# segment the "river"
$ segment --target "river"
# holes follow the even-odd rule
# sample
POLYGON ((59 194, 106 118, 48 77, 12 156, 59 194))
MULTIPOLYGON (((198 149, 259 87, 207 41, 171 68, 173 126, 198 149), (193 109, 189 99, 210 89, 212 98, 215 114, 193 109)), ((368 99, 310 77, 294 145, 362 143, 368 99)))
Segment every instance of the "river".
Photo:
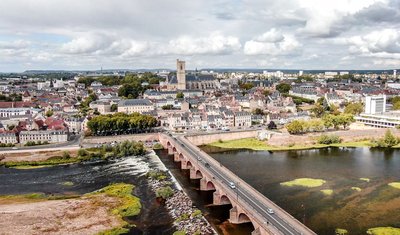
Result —
MULTIPOLYGON (((335 234, 335 228, 342 228, 348 230, 350 234, 365 234, 368 228, 385 226, 400 227, 400 190, 387 185, 391 182, 400 181, 400 149, 383 150, 364 148, 327 148, 325 149, 277 152, 241 150, 227 151, 209 154, 263 194, 319 234, 335 234), (310 188, 295 186, 290 187, 281 185, 280 183, 293 180, 299 178, 309 178, 322 179, 327 182, 320 187, 310 188), (320 192, 324 189, 334 190, 331 195, 326 195, 320 192), (363 180, 359 178, 368 178, 363 180)), ((204 149, 208 151, 214 152, 216 149, 204 149)))
POLYGON ((139 157, 131 157, 105 162, 101 161, 64 165, 33 169, 26 169, 22 170, 10 168, 0 167, 0 195, 6 195, 36 193, 43 193, 56 195, 77 194, 84 194, 101 188, 113 183, 123 182, 135 185, 134 194, 141 199, 142 207, 141 213, 137 216, 128 219, 129 222, 137 226, 131 229, 130 234, 146 234, 150 235, 157 234, 172 234, 175 230, 172 226, 173 220, 163 205, 159 204, 156 199, 155 195, 151 190, 145 175, 149 169, 153 169, 158 167, 159 162, 155 161, 153 156, 141 156, 139 157), (73 185, 66 185, 65 182, 72 182, 73 185))

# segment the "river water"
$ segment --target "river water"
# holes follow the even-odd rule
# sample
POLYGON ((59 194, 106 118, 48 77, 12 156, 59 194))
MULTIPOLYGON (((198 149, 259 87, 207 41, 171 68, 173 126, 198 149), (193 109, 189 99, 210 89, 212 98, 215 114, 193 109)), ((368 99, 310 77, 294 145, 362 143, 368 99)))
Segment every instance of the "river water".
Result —
POLYGON ((151 190, 145 175, 149 169, 157 168, 159 163, 149 156, 139 156, 105 162, 100 161, 56 166, 34 169, 19 170, 10 168, 0 167, 0 195, 24 194, 33 193, 43 193, 56 195, 81 194, 88 193, 106 186, 112 183, 129 183, 135 185, 134 194, 141 199, 142 207, 141 213, 137 216, 128 219, 129 222, 136 225, 136 228, 131 229, 130 234, 147 234, 151 235, 156 234, 171 234, 175 231, 172 225, 173 220, 164 207, 157 202, 155 195, 151 190), (63 183, 72 181, 73 185, 69 186, 63 183))
MULTIPOLYGON (((334 234, 336 228, 348 229, 349 234, 366 234, 367 228, 385 226, 400 227, 400 190, 387 185, 391 182, 400 181, 400 150, 381 150, 365 148, 326 148, 326 149, 278 152, 239 150, 216 153, 210 153, 210 155, 285 210, 319 234, 334 234), (290 181, 299 178, 309 178, 322 179, 327 182, 320 187, 308 188, 296 186, 292 187, 282 186, 281 182, 290 181), (333 194, 328 196, 321 193, 322 189, 333 189, 333 194), (371 181, 360 180, 360 178, 367 178, 371 181), (361 191, 356 190, 351 187, 359 187, 361 191)), ((217 149, 204 149, 212 152, 217 149)))

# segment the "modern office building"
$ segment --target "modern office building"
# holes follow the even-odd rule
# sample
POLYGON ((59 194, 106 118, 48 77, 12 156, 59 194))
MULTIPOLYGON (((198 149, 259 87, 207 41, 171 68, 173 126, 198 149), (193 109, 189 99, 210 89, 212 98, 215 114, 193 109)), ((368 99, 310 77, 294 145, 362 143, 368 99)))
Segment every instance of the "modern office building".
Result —
POLYGON ((373 114, 382 113, 386 112, 386 96, 384 95, 382 96, 367 96, 365 100, 365 114, 373 114))

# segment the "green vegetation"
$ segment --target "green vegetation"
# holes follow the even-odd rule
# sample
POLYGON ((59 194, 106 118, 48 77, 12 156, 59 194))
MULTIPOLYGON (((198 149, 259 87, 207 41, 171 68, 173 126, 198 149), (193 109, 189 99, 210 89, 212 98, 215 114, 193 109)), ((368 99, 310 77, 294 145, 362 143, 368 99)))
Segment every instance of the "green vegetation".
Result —
POLYGON ((167 105, 163 105, 161 108, 164 110, 172 110, 173 109, 173 105, 169 104, 167 105))
POLYGON ((389 129, 388 129, 385 134, 384 137, 377 140, 373 140, 372 142, 372 146, 374 147, 385 148, 392 147, 398 144, 399 144, 399 139, 395 136, 392 133, 389 129))
POLYGON ((184 231, 176 231, 172 234, 175 235, 186 235, 186 232, 184 231))
POLYGON ((320 190, 325 196, 329 196, 333 194, 333 190, 331 189, 322 189, 324 190, 320 190))
POLYGON ((22 167, 26 169, 28 168, 39 166, 49 166, 54 165, 75 163, 92 160, 93 159, 102 159, 106 160, 112 158, 118 158, 138 155, 142 155, 146 153, 146 151, 142 143, 133 141, 124 141, 113 147, 111 146, 104 146, 101 148, 96 148, 88 150, 80 150, 77 157, 71 157, 69 151, 64 151, 62 156, 57 156, 51 157, 45 160, 39 161, 32 161, 0 162, 0 166, 3 165, 7 167, 12 167, 22 169, 22 167))
POLYGON ((157 170, 152 170, 147 173, 147 177, 161 181, 166 179, 167 177, 166 172, 157 170))
POLYGON ((356 191, 359 192, 362 190, 361 188, 357 187, 351 187, 351 189, 356 191))
POLYGON ((400 108, 400 96, 394 96, 396 97, 389 98, 388 101, 390 103, 392 103, 394 111, 395 110, 399 110, 400 108))
POLYGON ((99 235, 116 235, 127 234, 129 232, 129 228, 125 228, 127 227, 129 226, 127 226, 125 227, 121 227, 113 228, 109 230, 103 231, 96 234, 99 235))
POLYGON ((348 114, 342 114, 336 115, 328 114, 324 116, 323 117, 321 121, 321 119, 303 120, 295 120, 288 124, 286 126, 287 131, 291 134, 301 134, 309 132, 320 132, 333 126, 335 129, 339 129, 339 126, 343 126, 345 130, 349 124, 355 121, 352 115, 348 114))
POLYGON ((293 101, 296 105, 300 105, 304 103, 310 104, 314 104, 314 100, 301 97, 287 94, 285 93, 281 94, 285 97, 290 97, 294 100, 293 101))
POLYGON ((175 222, 180 222, 181 221, 188 220, 190 217, 190 215, 186 213, 184 213, 176 219, 175 222))
POLYGON ((113 112, 117 112, 118 108, 118 105, 116 104, 112 104, 110 108, 110 111, 113 112))
POLYGON ((139 198, 132 195, 134 187, 133 185, 122 183, 116 183, 108 186, 92 193, 88 194, 88 196, 100 194, 104 194, 108 196, 115 197, 121 200, 121 205, 111 211, 113 214, 118 215, 122 217, 133 216, 138 215, 140 212, 141 206, 139 198))
POLYGON ((388 185, 397 189, 400 189, 400 182, 391 182, 393 183, 389 183, 388 185))
POLYGON ((322 136, 318 137, 317 142, 320 144, 325 144, 329 145, 330 144, 334 144, 341 143, 342 141, 340 137, 335 135, 320 135, 322 136))
POLYGON ((359 180, 367 182, 370 182, 370 179, 368 178, 359 178, 359 180))
POLYGON ((0 147, 14 147, 15 145, 16 144, 8 143, 0 143, 0 147))
POLYGON ((337 228, 335 231, 335 235, 344 235, 348 234, 348 231, 345 229, 337 228))
POLYGON ((295 179, 295 180, 279 183, 283 186, 287 186, 290 187, 294 186, 309 187, 318 187, 323 185, 326 181, 321 179, 305 178, 304 178, 295 179))
POLYGON ((163 145, 159 143, 157 143, 153 145, 153 149, 156 150, 160 150, 164 149, 163 145))
POLYGON ((339 143, 326 145, 326 144, 299 145, 291 144, 287 146, 273 146, 269 145, 265 142, 259 140, 255 138, 245 138, 241 139, 226 141, 219 141, 206 145, 208 146, 221 148, 226 149, 247 149, 256 150, 277 151, 296 150, 315 149, 329 147, 362 147, 369 146, 370 142, 365 140, 361 141, 349 142, 339 143))
POLYGON ((65 181, 67 182, 63 182, 62 185, 65 186, 73 186, 74 184, 74 183, 70 181, 65 181))
POLYGON ((22 101, 22 95, 20 94, 13 93, 7 96, 2 94, 0 94, 0 101, 4 101, 8 102, 15 101, 22 101))
POLYGON ((52 166, 41 165, 37 166, 33 166, 27 165, 26 166, 22 165, 20 166, 10 167, 12 168, 22 170, 36 169, 41 168, 50 167, 52 166))
POLYGON ((157 125, 157 121, 154 117, 147 115, 143 115, 138 113, 134 113, 129 115, 124 113, 117 113, 113 114, 105 115, 100 115, 92 118, 88 123, 88 127, 93 135, 108 135, 116 133, 133 133, 140 132, 144 130, 149 130, 157 125))
POLYGON ((174 192, 171 187, 167 186, 163 187, 162 187, 156 190, 156 197, 161 198, 165 199, 164 200, 170 197, 174 194, 174 192))
POLYGON ((49 117, 53 116, 54 112, 52 110, 48 110, 45 114, 48 118, 49 117))
POLYGON ((344 110, 344 113, 355 115, 359 115, 362 111, 363 112, 364 107, 362 103, 356 102, 352 103, 347 104, 344 110))
POLYGON ((280 92, 281 93, 288 93, 291 88, 291 85, 289 84, 283 83, 279 83, 281 84, 276 85, 276 90, 280 92))
POLYGON ((86 116, 91 109, 89 106, 90 103, 97 100, 98 98, 96 94, 94 94, 92 90, 89 90, 89 92, 91 92, 87 98, 83 101, 81 103, 79 108, 80 112, 81 115, 86 116))
POLYGON ((201 217, 202 216, 202 212, 198 209, 196 209, 191 215, 191 217, 201 217))
POLYGON ((26 142, 24 146, 29 146, 44 145, 49 144, 49 142, 47 141, 42 141, 44 142, 39 141, 35 142, 36 141, 29 141, 27 142, 26 142))
POLYGON ((243 83, 239 84, 240 88, 243 90, 249 90, 253 88, 254 86, 255 85, 249 82, 246 83, 243 83))
POLYGON ((367 230, 367 234, 372 235, 400 235, 400 228, 388 227, 378 227, 374 228, 371 228, 367 230))
POLYGON ((180 99, 184 98, 184 96, 183 92, 178 92, 176 95, 177 100, 178 99, 180 99))

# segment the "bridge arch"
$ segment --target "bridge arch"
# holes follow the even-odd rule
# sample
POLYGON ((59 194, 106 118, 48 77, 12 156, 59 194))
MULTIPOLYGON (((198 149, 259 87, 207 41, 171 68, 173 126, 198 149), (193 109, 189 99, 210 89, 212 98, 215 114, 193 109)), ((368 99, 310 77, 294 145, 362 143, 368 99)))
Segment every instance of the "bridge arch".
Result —
POLYGON ((174 153, 178 151, 177 150, 176 147, 173 147, 172 149, 174 153))
POLYGON ((167 148, 171 147, 172 146, 170 142, 168 140, 167 144, 167 148))
POLYGON ((254 228, 254 226, 251 220, 247 215, 248 214, 242 213, 240 213, 238 217, 238 220, 237 220, 239 224, 246 223, 251 223, 253 226, 254 228))
POLYGON ((230 200, 226 195, 222 195, 220 199, 220 203, 225 205, 226 204, 232 204, 230 200))
POLYGON ((186 165, 187 169, 189 169, 193 168, 193 166, 191 162, 189 161, 188 160, 186 165))
POLYGON ((179 155, 179 159, 184 160, 185 158, 183 154, 181 152, 179 155))
POLYGON ((196 178, 203 178, 203 175, 200 170, 197 170, 196 173, 196 178))
POLYGON ((216 190, 214 183, 212 181, 208 181, 206 185, 206 190, 216 190))

